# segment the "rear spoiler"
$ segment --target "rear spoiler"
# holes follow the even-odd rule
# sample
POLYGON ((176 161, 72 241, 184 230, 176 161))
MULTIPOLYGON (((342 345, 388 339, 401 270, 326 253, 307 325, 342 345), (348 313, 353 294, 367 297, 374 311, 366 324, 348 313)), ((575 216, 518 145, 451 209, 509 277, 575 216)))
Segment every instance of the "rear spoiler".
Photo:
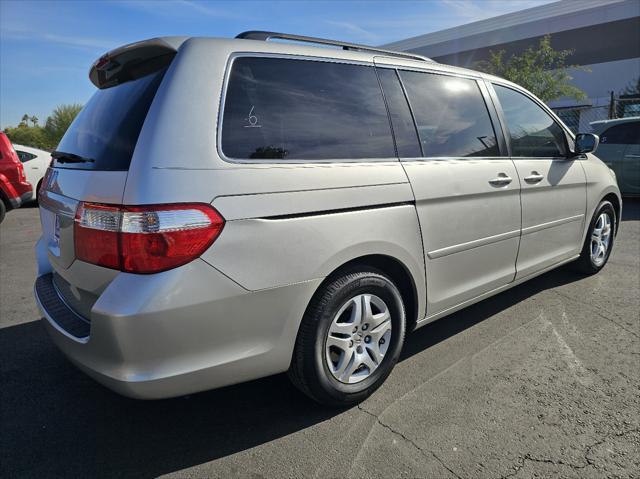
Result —
POLYGON ((100 89, 104 89, 145 76, 169 65, 180 47, 189 37, 159 37, 130 44, 117 48, 101 56, 92 66, 89 73, 89 80, 100 89))

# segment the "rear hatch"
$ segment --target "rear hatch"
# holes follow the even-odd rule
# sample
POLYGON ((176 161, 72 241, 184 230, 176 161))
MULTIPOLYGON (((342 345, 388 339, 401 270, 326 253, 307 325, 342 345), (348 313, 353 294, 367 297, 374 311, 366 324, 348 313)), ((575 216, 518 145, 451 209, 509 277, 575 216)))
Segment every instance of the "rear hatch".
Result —
POLYGON ((53 160, 44 180, 40 200, 40 212, 44 242, 47 246, 49 260, 53 269, 55 283, 59 291, 74 309, 86 315, 101 292, 118 271, 88 264, 75 265, 74 218, 80 202, 87 202, 118 205, 122 203, 128 172, 142 127, 160 84, 183 38, 152 39, 123 47, 102 56, 91 68, 90 78, 98 89, 70 126, 52 156, 53 160))

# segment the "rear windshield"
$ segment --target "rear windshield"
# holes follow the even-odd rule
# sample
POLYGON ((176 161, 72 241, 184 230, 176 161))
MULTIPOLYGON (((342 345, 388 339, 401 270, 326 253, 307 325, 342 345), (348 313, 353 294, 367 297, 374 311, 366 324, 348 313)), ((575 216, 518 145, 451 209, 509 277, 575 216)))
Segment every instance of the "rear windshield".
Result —
POLYGON ((81 162, 65 162, 56 160, 54 166, 62 168, 101 170, 128 170, 138 137, 150 106, 166 70, 166 68, 151 75, 110 88, 98 90, 92 97, 70 126, 58 146, 57 151, 73 154, 93 161, 81 162))

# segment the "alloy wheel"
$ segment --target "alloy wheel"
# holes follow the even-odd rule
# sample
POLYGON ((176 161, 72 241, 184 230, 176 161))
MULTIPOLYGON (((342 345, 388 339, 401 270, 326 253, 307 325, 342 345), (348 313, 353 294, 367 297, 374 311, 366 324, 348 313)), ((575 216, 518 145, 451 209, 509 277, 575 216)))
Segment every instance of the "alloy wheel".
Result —
POLYGON ((611 224, 611 219, 609 214, 603 211, 599 216, 594 226, 591 237, 590 254, 592 263, 597 267, 601 266, 605 262, 610 245, 612 229, 611 224))
POLYGON ((334 378, 343 383, 350 384, 357 383, 369 377, 379 366, 383 360, 390 343, 392 328, 391 314, 385 302, 377 296, 370 294, 360 294, 348 300, 339 310, 335 316, 329 328, 325 344, 325 356, 327 365, 334 378))

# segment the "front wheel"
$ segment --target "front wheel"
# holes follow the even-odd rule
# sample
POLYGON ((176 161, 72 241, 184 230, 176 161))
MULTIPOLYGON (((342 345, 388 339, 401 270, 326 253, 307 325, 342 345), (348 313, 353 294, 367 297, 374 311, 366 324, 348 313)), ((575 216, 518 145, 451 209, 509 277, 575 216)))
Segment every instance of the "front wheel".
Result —
POLYGON ((313 298, 302 321, 289 374, 292 381, 300 390, 319 403, 335 406, 346 406, 360 402, 370 395, 382 384, 397 362, 404 342, 406 318, 402 297, 394 283, 384 274, 371 268, 358 268, 338 276, 323 286, 313 298))
POLYGON ((578 270, 586 274, 594 274, 601 270, 607 262, 611 253, 614 241, 617 224, 616 214, 612 204, 608 201, 602 201, 598 206, 590 224, 580 257, 575 264, 578 270))

